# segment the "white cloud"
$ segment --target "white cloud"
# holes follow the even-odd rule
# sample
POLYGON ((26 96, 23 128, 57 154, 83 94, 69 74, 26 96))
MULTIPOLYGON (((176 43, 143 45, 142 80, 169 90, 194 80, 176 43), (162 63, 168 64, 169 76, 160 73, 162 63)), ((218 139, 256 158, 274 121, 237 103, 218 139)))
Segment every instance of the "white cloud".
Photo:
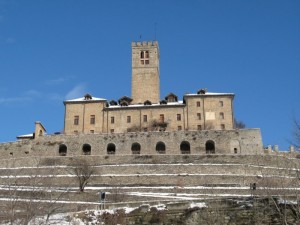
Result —
POLYGON ((42 97, 42 95, 39 91, 33 90, 29 90, 24 93, 24 94, 29 97, 33 98, 37 98, 42 97))
POLYGON ((63 83, 69 79, 61 77, 60 78, 49 80, 46 81, 46 84, 49 85, 55 85, 63 83))
POLYGON ((65 99, 71 99, 78 98, 84 96, 85 93, 86 95, 86 84, 80 84, 76 86, 66 94, 65 99))
POLYGON ((0 104, 11 103, 16 103, 21 102, 30 101, 33 99, 29 97, 12 97, 10 98, 0 98, 0 104))

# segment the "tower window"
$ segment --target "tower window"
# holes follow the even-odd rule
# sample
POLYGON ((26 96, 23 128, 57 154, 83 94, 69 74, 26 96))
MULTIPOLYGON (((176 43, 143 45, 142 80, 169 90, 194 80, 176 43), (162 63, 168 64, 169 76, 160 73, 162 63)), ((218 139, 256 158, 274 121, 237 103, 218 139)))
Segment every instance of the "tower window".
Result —
POLYGON ((78 125, 79 123, 79 116, 74 116, 74 125, 78 125))
POLYGON ((221 124, 221 130, 225 130, 225 124, 221 124))
POLYGON ((202 130, 202 125, 197 125, 197 129, 200 130, 202 130))
POLYGON ((141 51, 140 56, 141 63, 142 65, 147 64, 149 64, 149 51, 141 51))
POLYGON ((200 101, 197 101, 196 104, 197 107, 200 107, 201 106, 200 101))
POLYGON ((223 101, 219 101, 219 106, 221 107, 225 106, 224 105, 223 101))
POLYGON ((127 116, 127 123, 131 123, 131 116, 127 116))
POLYGON ((113 117, 111 117, 111 123, 113 124, 115 122, 115 118, 113 117))

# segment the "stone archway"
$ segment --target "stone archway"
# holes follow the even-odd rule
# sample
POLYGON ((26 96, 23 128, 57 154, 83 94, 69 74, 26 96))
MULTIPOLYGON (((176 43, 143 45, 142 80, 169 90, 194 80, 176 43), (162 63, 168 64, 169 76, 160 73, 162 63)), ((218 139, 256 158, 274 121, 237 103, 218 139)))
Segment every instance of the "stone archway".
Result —
POLYGON ((111 143, 110 142, 107 146, 107 154, 115 154, 116 152, 116 148, 115 144, 111 143))
POLYGON ((207 154, 215 154, 215 145, 214 141, 210 140, 208 140, 205 145, 206 153, 207 154))
POLYGON ((133 143, 131 147, 132 154, 140 154, 141 149, 141 145, 140 144, 136 142, 137 143, 133 143))
POLYGON ((87 144, 84 144, 82 148, 83 155, 91 155, 91 145, 87 144))
POLYGON ((67 154, 67 146, 64 144, 60 144, 59 147, 59 155, 62 156, 66 156, 67 154))
POLYGON ((181 154, 190 154, 190 143, 186 141, 182 141, 180 145, 180 148, 181 154))
POLYGON ((166 147, 164 143, 162 142, 158 142, 156 145, 156 152, 159 154, 166 154, 166 147))

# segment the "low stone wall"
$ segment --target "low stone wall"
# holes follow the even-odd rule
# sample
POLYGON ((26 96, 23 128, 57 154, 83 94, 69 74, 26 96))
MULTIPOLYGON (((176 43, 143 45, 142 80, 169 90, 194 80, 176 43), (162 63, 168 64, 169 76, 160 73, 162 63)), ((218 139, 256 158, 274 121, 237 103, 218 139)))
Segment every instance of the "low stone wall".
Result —
POLYGON ((140 145, 139 153, 143 155, 148 154, 159 154, 156 150, 157 143, 162 143, 165 147, 165 154, 182 154, 181 148, 185 149, 190 154, 197 154, 201 155, 206 154, 207 142, 213 143, 214 151, 217 154, 238 154, 242 155, 251 154, 264 154, 261 136, 259 129, 243 129, 239 130, 229 130, 191 131, 165 132, 144 132, 132 133, 110 134, 90 134, 68 135, 55 135, 39 137, 33 140, 26 140, 0 144, 0 154, 2 158, 38 156, 58 156, 60 152, 59 148, 69 156, 82 155, 85 153, 93 155, 107 155, 109 149, 117 155, 131 155, 133 145, 140 145), (180 146, 185 143, 184 147, 180 146))

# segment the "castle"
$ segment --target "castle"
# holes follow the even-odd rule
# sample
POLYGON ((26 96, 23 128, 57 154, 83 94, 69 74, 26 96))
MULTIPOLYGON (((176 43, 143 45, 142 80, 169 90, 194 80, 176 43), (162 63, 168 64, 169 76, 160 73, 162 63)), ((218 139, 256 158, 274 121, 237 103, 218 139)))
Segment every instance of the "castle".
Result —
POLYGON ((234 124, 234 114, 233 105, 234 93, 212 93, 203 88, 192 94, 184 94, 182 101, 173 93, 168 94, 164 99, 160 99, 160 78, 159 65, 160 53, 157 41, 151 42, 132 42, 132 80, 131 84, 132 92, 132 97, 124 96, 119 99, 110 101, 87 94, 81 98, 64 101, 65 110, 64 123, 64 133, 57 135, 46 135, 46 130, 40 122, 36 122, 36 128, 33 136, 19 136, 23 146, 19 148, 21 142, 1 144, 0 149, 5 149, 5 156, 46 154, 51 155, 88 155, 93 154, 97 155, 114 154, 236 154, 263 154, 261 134, 259 129, 235 129, 234 124))

